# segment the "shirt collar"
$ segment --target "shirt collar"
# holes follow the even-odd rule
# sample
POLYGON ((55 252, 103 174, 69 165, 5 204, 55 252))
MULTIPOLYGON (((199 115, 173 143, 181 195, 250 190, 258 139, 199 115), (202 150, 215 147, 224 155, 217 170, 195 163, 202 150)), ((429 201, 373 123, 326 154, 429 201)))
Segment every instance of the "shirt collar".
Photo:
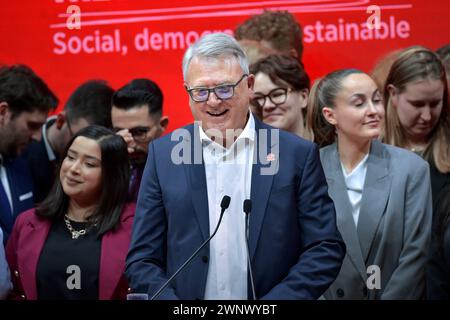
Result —
POLYGON ((47 128, 54 124, 57 118, 57 116, 52 116, 48 118, 46 122, 42 127, 42 136, 49 160, 51 161, 55 161, 56 159, 55 153, 54 152, 48 140, 47 135, 47 128))
MULTIPOLYGON (((249 112, 249 116, 246 124, 243 130, 231 147, 235 145, 237 140, 247 139, 253 142, 255 139, 255 121, 253 116, 251 112, 249 112)), ((211 138, 207 136, 205 132, 201 126, 199 126, 199 134, 201 141, 207 144, 216 143, 210 139, 211 138)))

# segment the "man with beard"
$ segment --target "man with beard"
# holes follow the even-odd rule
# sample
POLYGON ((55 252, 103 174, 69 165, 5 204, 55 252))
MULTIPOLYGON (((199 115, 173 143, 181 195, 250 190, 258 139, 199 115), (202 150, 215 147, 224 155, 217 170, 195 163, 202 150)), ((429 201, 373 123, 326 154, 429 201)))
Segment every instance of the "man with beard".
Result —
POLYGON ((57 107, 58 100, 41 78, 36 75, 29 67, 21 65, 0 67, 0 176, 1 180, 0 187, 0 227, 3 231, 5 244, 17 215, 33 206, 33 184, 30 172, 26 162, 23 158, 19 157, 33 139, 41 140, 41 128, 49 111, 57 107))
POLYGON ((163 95, 160 89, 156 83, 148 79, 135 79, 130 82, 118 90, 114 95, 112 101, 112 123, 115 131, 123 137, 128 145, 132 170, 129 191, 130 200, 136 203, 140 184, 148 151, 148 144, 153 140, 161 136, 167 127, 168 123, 168 117, 162 115, 163 95))

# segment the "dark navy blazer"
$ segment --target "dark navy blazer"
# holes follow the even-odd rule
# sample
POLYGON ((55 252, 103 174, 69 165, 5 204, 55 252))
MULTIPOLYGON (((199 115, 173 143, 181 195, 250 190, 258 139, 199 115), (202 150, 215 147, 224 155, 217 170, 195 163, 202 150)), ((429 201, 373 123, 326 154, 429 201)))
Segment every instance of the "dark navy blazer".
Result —
MULTIPOLYGON (((249 249, 252 262, 256 294, 259 299, 317 299, 336 278, 345 254, 345 246, 337 229, 334 204, 328 195, 327 186, 316 145, 279 129, 279 139, 272 140, 271 127, 255 119, 255 129, 268 132, 268 143, 259 147, 256 153, 259 162, 253 164, 252 173, 251 196, 253 206, 249 224, 249 249), (273 175, 261 175, 261 169, 273 165, 275 160, 279 171, 273 175), (269 155, 275 148, 279 148, 279 155, 269 155), (265 165, 266 158, 273 160, 265 165)), ((195 158, 194 143, 200 143, 197 126, 192 125, 182 128, 182 140, 176 139, 177 130, 151 143, 139 194, 130 250, 127 259, 126 275, 134 292, 148 292, 151 297, 161 286, 210 234, 207 188, 204 164, 175 164, 171 158, 172 151, 182 141, 191 146, 191 157, 195 158)), ((185 270, 176 277, 170 286, 162 292, 160 299, 203 299, 208 269, 209 248, 207 245, 185 270)), ((257 133, 257 145, 262 141, 257 133)))
POLYGON ((3 165, 6 171, 12 198, 13 204, 13 213, 8 212, 5 208, 0 207, 0 227, 2 228, 4 235, 4 243, 6 243, 13 226, 15 220, 18 214, 29 209, 34 207, 33 187, 33 183, 30 171, 27 163, 23 157, 18 157, 13 159, 4 159, 3 165))

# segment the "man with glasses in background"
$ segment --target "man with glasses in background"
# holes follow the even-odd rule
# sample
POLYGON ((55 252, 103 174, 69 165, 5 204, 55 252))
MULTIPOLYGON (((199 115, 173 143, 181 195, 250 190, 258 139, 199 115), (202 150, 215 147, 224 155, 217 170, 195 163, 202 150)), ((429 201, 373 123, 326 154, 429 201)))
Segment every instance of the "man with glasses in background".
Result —
POLYGON ((26 151, 25 155, 31 168, 35 187, 35 202, 39 204, 48 194, 53 184, 56 174, 55 170, 62 154, 63 154, 67 144, 77 131, 90 125, 99 125, 111 128, 111 99, 114 91, 104 80, 90 80, 79 86, 70 96, 63 110, 57 115, 49 117, 42 128, 42 139, 39 141, 33 141, 26 151))
POLYGON ((118 90, 113 96, 112 103, 111 117, 114 130, 124 138, 127 143, 132 167, 129 189, 129 196, 130 200, 136 203, 140 184, 148 151, 148 144, 153 140, 161 136, 168 126, 168 117, 162 115, 163 99, 162 91, 156 83, 148 79, 141 78, 133 80, 118 90))
POLYGON ((223 33, 215 33, 202 37, 187 50, 183 59, 184 86, 190 98, 189 104, 196 122, 157 140, 150 144, 135 216, 131 243, 125 270, 131 289, 136 292, 147 293, 151 298, 172 299, 318 299, 338 275, 345 252, 345 247, 336 225, 334 205, 329 196, 317 146, 296 136, 269 126, 254 118, 249 108, 254 81, 243 50, 231 36, 223 33), (271 172, 264 170, 273 162, 278 169, 271 172), (198 247, 198 253, 189 264, 185 264, 198 247), (176 270, 183 265, 185 269, 176 275, 176 270), (206 240, 213 235, 212 241, 206 240))

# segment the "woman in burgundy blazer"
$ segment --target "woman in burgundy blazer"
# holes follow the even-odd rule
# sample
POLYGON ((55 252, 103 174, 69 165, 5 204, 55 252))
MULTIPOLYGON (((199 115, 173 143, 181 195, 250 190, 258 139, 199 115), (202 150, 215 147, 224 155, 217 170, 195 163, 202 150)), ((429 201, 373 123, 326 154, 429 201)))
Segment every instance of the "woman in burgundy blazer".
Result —
POLYGON ((59 176, 49 196, 37 208, 24 212, 18 216, 6 248, 6 255, 11 270, 14 287, 10 298, 29 299, 125 299, 128 292, 128 285, 124 276, 125 260, 128 251, 135 208, 135 204, 126 204, 129 175, 129 164, 126 144, 122 138, 106 128, 94 126, 80 130, 70 141, 59 170, 59 176))

